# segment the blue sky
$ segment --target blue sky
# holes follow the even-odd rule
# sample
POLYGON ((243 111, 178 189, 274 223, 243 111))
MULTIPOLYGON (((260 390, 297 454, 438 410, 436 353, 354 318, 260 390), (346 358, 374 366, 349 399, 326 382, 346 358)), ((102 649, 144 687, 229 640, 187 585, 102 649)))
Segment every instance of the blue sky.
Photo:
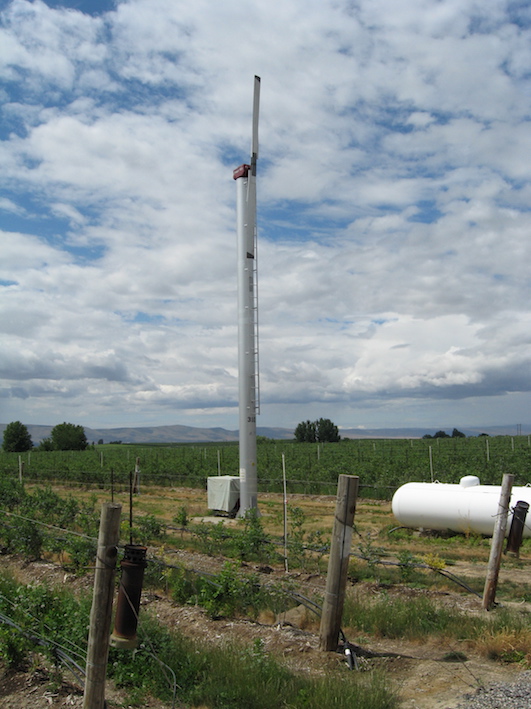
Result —
POLYGON ((464 0, 249 0, 200 0, 14 1, 0 2, 0 422, 54 423, 66 420, 92 427, 170 424, 237 428, 237 349, 235 191, 231 170, 249 159, 253 76, 262 76, 258 181, 261 402, 259 425, 292 427, 305 418, 331 417, 340 427, 460 427, 531 423, 530 259, 531 255, 531 10, 525 2, 464 0))

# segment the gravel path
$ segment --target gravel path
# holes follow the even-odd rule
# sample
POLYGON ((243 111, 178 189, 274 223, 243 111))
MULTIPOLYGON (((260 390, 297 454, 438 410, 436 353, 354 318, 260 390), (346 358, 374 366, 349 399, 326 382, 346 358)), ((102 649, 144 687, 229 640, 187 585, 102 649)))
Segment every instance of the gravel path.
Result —
POLYGON ((457 705, 456 709, 531 709, 531 671, 525 671, 516 682, 510 683, 496 683, 480 688, 472 695, 466 695, 465 701, 457 705))

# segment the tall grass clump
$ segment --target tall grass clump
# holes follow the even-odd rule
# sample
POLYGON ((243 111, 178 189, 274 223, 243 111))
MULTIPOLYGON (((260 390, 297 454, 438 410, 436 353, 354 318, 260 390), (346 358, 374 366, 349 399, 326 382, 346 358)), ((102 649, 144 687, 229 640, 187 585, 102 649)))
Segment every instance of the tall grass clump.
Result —
POLYGON ((344 626, 379 637, 416 639, 425 637, 429 635, 454 635, 462 626, 463 620, 458 611, 444 607, 438 607, 432 600, 425 596, 411 597, 392 596, 384 592, 375 599, 357 593, 348 595, 345 604, 343 618, 344 626))
POLYGON ((519 662, 525 666, 531 666, 531 615, 506 608, 499 608, 489 613, 473 614, 464 612, 455 608, 443 607, 427 596, 407 597, 399 596, 393 597, 385 592, 375 599, 357 593, 347 596, 343 616, 343 625, 351 634, 355 632, 386 638, 403 638, 411 640, 425 640, 429 636, 440 639, 465 641, 467 645, 489 658, 509 662, 519 662))
POLYGON ((506 608, 501 608, 489 613, 488 621, 484 627, 478 628, 474 636, 474 642, 479 652, 490 659, 506 662, 517 662, 527 668, 531 667, 531 618, 529 613, 516 612, 506 608))

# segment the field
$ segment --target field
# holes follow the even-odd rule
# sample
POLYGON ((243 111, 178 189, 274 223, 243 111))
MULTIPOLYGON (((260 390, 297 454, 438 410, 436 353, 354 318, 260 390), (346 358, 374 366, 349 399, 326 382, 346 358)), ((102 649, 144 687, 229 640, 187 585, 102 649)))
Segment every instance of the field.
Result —
MULTIPOLYGON (((480 437, 474 438, 448 438, 405 440, 345 440, 335 444, 303 444, 287 441, 261 440, 258 447, 259 490, 263 492, 282 492, 283 460, 286 470, 288 493, 335 494, 338 475, 344 473, 360 476, 361 496, 373 499, 390 499, 395 489, 407 481, 422 481, 458 482, 463 475, 477 475, 483 484, 500 484, 503 473, 515 474, 515 486, 530 483, 531 459, 531 440, 530 436, 508 437, 480 437)), ((18 475, 22 463, 24 478, 33 481, 49 481, 107 487, 113 483, 126 485, 137 461, 145 484, 205 487, 207 477, 218 475, 239 475, 238 445, 233 443, 221 445, 217 443, 204 445, 177 444, 173 446, 94 445, 84 452, 31 452, 20 455, 0 453, 0 473, 10 476, 18 475)))
MULTIPOLYGON (((362 675, 397 691, 398 702, 374 704, 375 708, 423 709, 456 707, 466 693, 492 681, 513 678, 531 665, 530 580, 531 540, 525 540, 519 558, 504 555, 497 594, 500 607, 488 614, 480 608, 490 540, 478 536, 428 535, 397 528, 388 502, 396 485, 414 479, 457 482, 463 474, 477 474, 483 482, 499 483, 503 473, 513 472, 517 484, 526 484, 530 451, 528 437, 484 439, 442 439, 415 441, 350 441, 324 446, 266 441, 259 444, 259 518, 244 521, 211 517, 206 502, 206 476, 236 473, 237 446, 177 446, 173 447, 99 446, 82 453, 24 453, 22 470, 17 455, 0 457, 0 545, 4 547, 3 567, 9 566, 23 583, 56 579, 62 585, 89 589, 100 503, 112 497, 123 504, 122 541, 148 544, 150 562, 146 574, 142 615, 157 617, 165 627, 177 628, 183 635, 216 647, 238 642, 253 650, 259 663, 264 652, 300 676, 346 681, 351 690, 362 675), (343 630, 358 655, 359 671, 349 673, 342 655, 318 651, 319 609, 326 577, 328 543, 333 522, 338 473, 359 474, 363 490, 356 511, 343 630), (287 546, 283 539, 282 454, 288 479, 287 546), (136 464, 140 469, 140 487, 132 496, 127 485, 136 464), (72 536, 63 530, 74 530, 85 536, 72 536)), ((301 688, 291 706, 313 706, 301 688)), ((4 706, 38 707, 13 695, 14 704, 4 706)), ((212 697, 200 706, 226 706, 212 697)))

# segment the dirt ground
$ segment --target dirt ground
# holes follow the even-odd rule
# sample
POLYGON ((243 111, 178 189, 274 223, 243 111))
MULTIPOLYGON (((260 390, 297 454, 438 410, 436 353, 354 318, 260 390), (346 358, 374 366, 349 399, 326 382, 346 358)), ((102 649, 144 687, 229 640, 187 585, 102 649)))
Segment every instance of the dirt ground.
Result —
MULTIPOLYGON (((402 701, 402 709, 454 709, 465 697, 480 687, 495 682, 516 680, 523 669, 518 666, 491 661, 455 644, 415 643, 397 640, 371 640, 359 647, 357 654, 360 670, 370 667, 384 667, 391 682, 397 687, 402 701), (461 661, 450 661, 459 654, 461 661)), ((332 667, 339 666, 349 673, 343 654, 321 652, 318 648, 318 623, 302 607, 277 617, 262 616, 256 621, 242 620, 212 619, 199 607, 176 605, 161 591, 144 593, 141 610, 149 610, 170 627, 195 639, 224 646, 233 641, 251 643, 260 638, 266 651, 276 655, 295 671, 310 674, 322 674, 332 667)), ((50 707, 83 707, 82 689, 65 671, 61 685, 51 683, 50 673, 36 655, 32 668, 27 673, 13 673, 0 670, 0 709, 42 709, 50 707)), ((90 588, 93 580, 90 575, 80 578, 65 573, 59 565, 46 561, 28 563, 12 557, 1 557, 0 565, 11 570, 21 582, 40 582, 90 588)), ((221 567, 224 559, 180 550, 174 557, 188 568, 216 573, 221 567)), ((483 613, 480 600, 474 596, 445 590, 439 593, 441 602, 455 605, 470 613, 483 613)), ((325 588, 325 574, 290 573, 306 595, 325 588)), ((469 578, 484 575, 485 569, 483 562, 457 561, 451 567, 452 574, 469 578)), ((126 698, 109 685, 106 694, 109 709, 128 708, 126 698)), ((249 569, 268 577, 285 575, 284 569, 249 565, 249 569)), ((518 570, 520 582, 531 583, 531 573, 527 566, 518 570)), ((153 700, 144 704, 147 709, 169 709, 169 705, 153 700)), ((500 572, 500 584, 516 572, 510 568, 500 572)), ((326 506, 333 512, 333 499, 326 506)), ((372 590, 367 582, 367 593, 372 590)))
MULTIPOLYGON (((400 693, 403 709, 453 709, 468 694, 489 683, 516 679, 522 670, 516 666, 490 661, 455 645, 423 644, 385 639, 364 644, 357 653, 360 669, 383 666, 400 693), (446 661, 447 657, 458 651, 464 652, 467 661, 446 661)), ((167 625, 195 639, 224 646, 232 641, 252 643, 259 638, 267 651, 281 658, 294 671, 311 674, 321 674, 338 665, 350 672, 341 653, 322 653, 318 648, 318 627, 308 616, 306 609, 300 608, 277 617, 262 617, 258 621, 211 619, 200 607, 178 606, 161 593, 146 592, 142 600, 142 608, 148 609, 167 625)), ((54 685, 49 671, 37 657, 32 669, 25 673, 0 672, 0 708, 5 709, 42 709, 50 707, 82 707, 83 700, 81 687, 65 673, 61 686, 54 685)), ((79 579, 65 573, 58 565, 47 562, 28 563, 21 560, 3 558, 2 567, 9 567, 20 581, 65 584, 75 587, 91 585, 91 576, 79 579)), ((223 561, 193 553, 181 552, 180 556, 191 568, 212 570, 223 561)), ((448 594, 444 602, 457 604, 473 613, 481 612, 479 600, 448 594)), ((128 706, 125 698, 109 684, 106 693, 109 709, 128 706)), ((304 586, 324 585, 324 578, 301 576, 297 580, 304 586)), ((168 709, 168 705, 153 700, 143 705, 148 709, 168 709)))

